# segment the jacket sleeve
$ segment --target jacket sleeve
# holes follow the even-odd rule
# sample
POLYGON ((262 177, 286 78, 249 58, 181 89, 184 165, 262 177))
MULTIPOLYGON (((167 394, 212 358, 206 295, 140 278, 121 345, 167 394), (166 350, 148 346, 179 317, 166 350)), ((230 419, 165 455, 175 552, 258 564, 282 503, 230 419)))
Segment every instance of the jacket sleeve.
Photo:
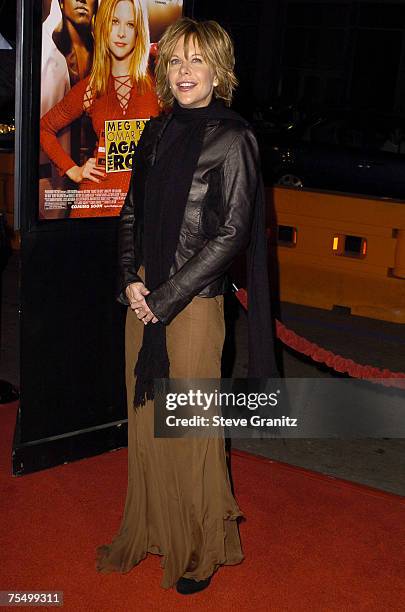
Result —
POLYGON ((134 160, 129 189, 123 206, 120 213, 118 229, 118 267, 117 300, 124 305, 129 305, 125 290, 129 284, 143 281, 137 273, 142 262, 142 257, 140 240, 143 232, 142 221, 139 215, 143 205, 147 168, 144 152, 144 145, 148 136, 150 122, 147 122, 143 131, 134 156, 134 160))
POLYGON ((146 301, 151 310, 160 321, 167 324, 205 287, 226 272, 235 257, 249 242, 260 164, 257 142, 251 130, 246 128, 236 136, 225 157, 222 174, 224 217, 216 236, 210 240, 171 277, 147 296, 146 301))

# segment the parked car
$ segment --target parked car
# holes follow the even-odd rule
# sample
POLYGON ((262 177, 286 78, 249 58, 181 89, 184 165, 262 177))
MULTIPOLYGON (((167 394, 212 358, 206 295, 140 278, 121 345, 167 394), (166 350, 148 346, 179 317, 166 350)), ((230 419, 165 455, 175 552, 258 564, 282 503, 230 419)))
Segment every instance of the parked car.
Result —
POLYGON ((259 120, 253 121, 261 151, 264 177, 267 182, 298 188, 320 189, 405 200, 405 121, 382 118, 376 114, 364 113, 335 112, 327 115, 316 114, 311 117, 302 116, 298 113, 291 113, 291 120, 281 123, 259 120))

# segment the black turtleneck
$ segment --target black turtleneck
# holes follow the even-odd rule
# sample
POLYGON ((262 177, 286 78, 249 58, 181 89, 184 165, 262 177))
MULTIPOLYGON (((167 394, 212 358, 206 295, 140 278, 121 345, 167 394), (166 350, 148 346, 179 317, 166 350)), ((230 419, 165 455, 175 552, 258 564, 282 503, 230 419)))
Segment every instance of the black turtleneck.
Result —
POLYGON ((221 108, 222 102, 213 98, 210 103, 206 107, 192 108, 185 108, 179 105, 177 101, 174 102, 170 120, 162 136, 157 152, 156 160, 159 161, 165 153, 170 151, 173 155, 173 147, 176 141, 186 134, 189 129, 192 122, 210 117, 210 112, 216 107, 221 108))

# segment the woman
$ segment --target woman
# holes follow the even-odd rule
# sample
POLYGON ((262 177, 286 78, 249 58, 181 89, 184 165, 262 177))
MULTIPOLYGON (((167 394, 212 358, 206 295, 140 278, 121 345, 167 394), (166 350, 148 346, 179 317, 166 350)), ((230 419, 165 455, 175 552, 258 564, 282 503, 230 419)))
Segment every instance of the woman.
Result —
POLYGON ((117 215, 122 206, 129 186, 130 172, 125 171, 106 173, 93 156, 80 166, 76 164, 60 145, 56 136, 59 131, 69 125, 84 113, 88 113, 98 140, 96 152, 100 146, 106 120, 146 119, 159 113, 159 105, 148 68, 150 45, 147 14, 141 0, 103 0, 97 13, 95 28, 94 60, 90 75, 75 85, 66 96, 41 119, 41 146, 62 175, 66 174, 73 182, 79 184, 79 192, 97 189, 97 184, 103 191, 104 199, 86 198, 85 194, 78 196, 70 211, 70 217, 110 216, 117 215))
POLYGON ((263 220, 263 206, 257 145, 250 128, 240 116, 228 109, 235 84, 233 47, 228 35, 216 22, 198 22, 184 18, 169 27, 160 42, 156 73, 158 95, 166 107, 172 106, 172 112, 151 120, 144 131, 136 155, 133 180, 120 217, 120 254, 119 300, 128 306, 126 329, 126 375, 128 402, 128 429, 129 477, 127 499, 121 527, 112 544, 98 548, 98 571, 128 571, 150 552, 162 555, 163 588, 176 585, 178 593, 189 594, 206 588, 214 571, 222 564, 238 564, 243 558, 236 519, 242 514, 232 494, 227 470, 223 438, 166 439, 154 437, 153 378, 221 378, 221 355, 224 338, 223 295, 226 285, 225 273, 239 251, 251 241, 249 264, 249 310, 260 333, 250 339, 256 350, 251 352, 250 376, 269 376, 276 373, 273 357, 266 265, 266 250, 263 220), (264 294, 258 296, 254 283, 259 272, 264 294))

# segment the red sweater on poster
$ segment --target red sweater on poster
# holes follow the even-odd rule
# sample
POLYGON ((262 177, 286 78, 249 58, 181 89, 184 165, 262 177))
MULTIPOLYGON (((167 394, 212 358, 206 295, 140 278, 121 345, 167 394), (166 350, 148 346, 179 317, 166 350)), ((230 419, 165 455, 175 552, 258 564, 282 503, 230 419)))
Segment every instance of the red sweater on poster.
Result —
MULTIPOLYGON (((157 96, 153 88, 146 91, 142 95, 135 86, 131 87, 128 76, 110 77, 106 94, 94 99, 89 88, 89 77, 85 78, 74 86, 65 97, 42 117, 40 125, 40 139, 42 148, 57 168, 61 175, 65 174, 69 169, 76 165, 75 161, 67 154, 58 142, 57 133, 62 129, 70 124, 85 112, 90 118, 98 139, 104 128, 105 120, 148 119, 159 114, 159 108, 157 96)), ((79 191, 102 190, 107 200, 113 199, 122 207, 129 185, 131 172, 127 171, 106 173, 106 177, 97 183, 89 179, 83 179, 79 186, 79 191)), ((89 217, 114 216, 119 214, 120 207, 109 208, 72 208, 68 217, 89 217)), ((97 142, 94 157, 96 157, 98 146, 97 142)))

